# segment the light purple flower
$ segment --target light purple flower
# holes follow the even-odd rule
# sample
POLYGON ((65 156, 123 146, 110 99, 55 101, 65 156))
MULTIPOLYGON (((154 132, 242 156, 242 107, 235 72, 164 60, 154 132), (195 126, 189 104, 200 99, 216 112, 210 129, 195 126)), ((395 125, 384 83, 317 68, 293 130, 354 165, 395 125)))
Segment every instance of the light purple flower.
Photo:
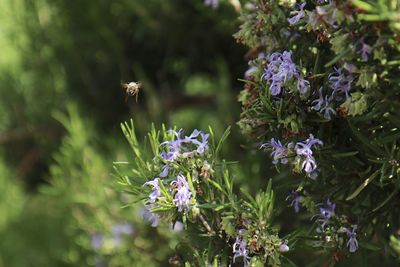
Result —
POLYGON ((346 228, 346 232, 348 237, 347 247, 349 247, 349 251, 352 253, 354 253, 358 248, 359 247, 358 242, 356 238, 357 234, 356 235, 357 226, 353 224, 351 232, 350 230, 346 228))
POLYGON ((310 85, 309 81, 308 81, 304 79, 299 78, 297 84, 297 88, 301 94, 305 94, 309 89, 310 85))
POLYGON ((289 24, 292 25, 297 24, 301 18, 303 18, 305 16, 304 7, 306 4, 307 3, 304 3, 299 6, 300 8, 299 10, 293 11, 290 12, 291 15, 295 15, 294 16, 288 19, 289 24))
POLYGON ((238 257, 242 257, 243 259, 243 265, 244 267, 248 266, 249 260, 252 258, 248 256, 248 250, 246 249, 246 245, 244 241, 238 236, 237 235, 235 243, 233 245, 233 252, 234 254, 233 261, 235 264, 237 256, 238 257))
POLYGON ((250 66, 246 71, 244 75, 245 78, 248 79, 253 76, 253 74, 258 68, 255 66, 250 66))
POLYGON ((164 165, 162 168, 162 170, 160 174, 159 173, 159 177, 163 178, 167 176, 169 172, 170 166, 168 165, 164 165))
POLYGON ((320 214, 316 216, 320 217, 319 218, 318 220, 321 224, 321 226, 323 229, 328 222, 335 214, 335 210, 336 204, 328 199, 324 205, 320 208, 320 214))
POLYGON ((336 112, 330 105, 330 98, 327 96, 325 96, 325 106, 320 110, 321 114, 323 111, 324 115, 324 118, 328 120, 331 120, 331 114, 335 115, 336 113, 336 112))
POLYGON ((188 136, 182 137, 182 128, 178 131, 172 130, 167 131, 174 134, 176 139, 170 141, 166 141, 160 144, 160 146, 167 146, 167 152, 162 152, 161 156, 164 160, 172 162, 176 160, 179 157, 189 157, 193 156, 196 152, 202 155, 208 148, 208 136, 210 135, 196 129, 188 136), (198 140, 199 135, 201 137, 201 141, 198 140), (193 146, 197 148, 193 150, 193 146))
POLYGON ((275 164, 279 163, 286 164, 288 163, 288 159, 286 157, 288 154, 288 148, 282 144, 279 140, 274 140, 276 139, 272 138, 271 141, 264 144, 259 147, 261 148, 265 148, 267 147, 272 148, 271 157, 272 155, 273 159, 272 163, 275 164))
POLYGON ((285 253, 283 252, 288 252, 290 249, 288 245, 287 246, 287 241, 286 241, 282 243, 279 248, 279 251, 285 253))
POLYGON ((344 69, 340 69, 335 67, 333 72, 328 76, 329 82, 334 94, 335 93, 344 93, 346 97, 346 100, 349 96, 349 92, 351 89, 351 85, 354 79, 351 73, 346 74, 344 73, 344 69))
POLYGON ((308 90, 309 82, 301 78, 296 66, 293 62, 291 58, 291 52, 285 51, 283 53, 275 52, 273 53, 267 58, 268 62, 267 66, 264 71, 262 78, 270 84, 270 91, 273 96, 280 94, 282 92, 282 88, 286 82, 293 79, 297 79, 297 87, 300 93, 304 93, 308 90))
POLYGON ((149 198, 149 202, 152 203, 156 202, 156 201, 161 195, 161 193, 159 183, 160 182, 159 178, 154 178, 156 179, 147 182, 143 184, 143 186, 148 185, 150 185, 151 186, 153 190, 151 194, 150 192, 149 198))
POLYGON ((133 226, 128 223, 118 223, 112 226, 112 234, 117 236, 118 235, 132 235, 134 231, 133 226))
POLYGON ((301 201, 302 198, 299 192, 293 189, 292 190, 289 195, 287 199, 292 198, 291 205, 294 209, 297 214, 300 211, 301 201))
POLYGON ((180 154, 180 150, 179 150, 181 143, 182 140, 178 136, 178 140, 166 141, 160 144, 160 146, 166 145, 168 150, 168 152, 163 152, 162 151, 161 156, 164 160, 172 162, 173 161, 177 158, 178 158, 180 154))
POLYGON ((174 232, 179 232, 184 230, 184 224, 182 222, 178 221, 177 221, 174 223, 171 222, 171 230, 176 231, 174 232))
POLYGON ((103 244, 104 239, 103 235, 99 233, 96 233, 91 236, 91 244, 94 249, 97 250, 101 248, 103 244))
POLYGON ((319 111, 324 103, 324 98, 322 94, 322 89, 323 89, 322 87, 317 91, 318 97, 319 98, 311 102, 312 106, 312 109, 316 111, 319 111))
POLYGON ((372 50, 370 46, 363 41, 364 37, 361 41, 361 49, 356 52, 360 55, 361 55, 362 58, 364 62, 368 61, 368 58, 371 53, 372 50))
POLYGON ((112 235, 112 239, 115 246, 120 246, 122 242, 122 236, 125 235, 129 235, 133 234, 134 231, 132 226, 130 224, 126 223, 120 223, 113 225, 111 231, 112 235))
POLYGON ((319 145, 323 145, 323 142, 317 138, 316 138, 311 134, 310 134, 308 139, 303 142, 298 142, 296 145, 296 151, 297 155, 308 156, 312 156, 313 152, 312 151, 312 147, 315 146, 319 145))
POLYGON ((313 173, 316 168, 317 168, 317 164, 314 157, 310 156, 307 156, 302 163, 302 165, 301 166, 304 171, 309 174, 313 173))
POLYGON ((207 6, 211 6, 213 9, 217 9, 219 5, 219 0, 204 0, 204 4, 207 6))
POLYGON ((150 223, 152 227, 157 227, 159 223, 159 215, 150 211, 151 206, 145 206, 144 208, 140 210, 140 216, 146 221, 150 223))
POLYGON ((317 91, 318 97, 319 98, 311 102, 312 106, 312 109, 316 111, 321 111, 319 112, 324 113, 324 118, 328 120, 331 120, 331 116, 332 114, 336 114, 336 111, 330 106, 331 100, 332 97, 325 96, 325 99, 322 93, 322 87, 317 91))
POLYGON ((311 133, 309 137, 306 141, 302 142, 297 142, 296 147, 295 145, 296 153, 297 155, 303 158, 303 161, 301 166, 304 171, 309 174, 313 173, 316 169, 317 165, 313 156, 313 154, 312 147, 318 145, 323 145, 323 142, 317 138, 315 138, 311 133))
POLYGON ((175 189, 176 187, 176 192, 174 197, 174 201, 177 208, 178 207, 178 212, 188 212, 190 209, 190 201, 192 193, 190 190, 189 185, 184 176, 182 175, 178 175, 176 180, 172 181, 171 184, 175 189))
POLYGON ((201 154, 205 152, 208 148, 208 142, 209 134, 203 133, 205 132, 200 132, 201 140, 202 138, 201 142, 198 142, 198 145, 197 152, 201 154))

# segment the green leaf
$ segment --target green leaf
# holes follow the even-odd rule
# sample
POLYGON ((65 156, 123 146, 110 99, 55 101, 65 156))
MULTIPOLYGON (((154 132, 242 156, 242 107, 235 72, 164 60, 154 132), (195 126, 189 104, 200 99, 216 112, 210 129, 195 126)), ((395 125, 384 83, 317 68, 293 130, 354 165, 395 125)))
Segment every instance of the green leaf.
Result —
POLYGON ((348 201, 356 197, 367 185, 377 177, 380 171, 381 170, 377 170, 360 185, 350 196, 346 198, 346 201, 348 201))
POLYGON ((376 11, 376 8, 372 5, 366 2, 359 0, 351 0, 352 4, 353 4, 359 8, 366 11, 376 11))
POLYGON ((335 158, 341 158, 350 157, 358 154, 360 152, 358 151, 350 151, 352 152, 348 152, 338 153, 332 154, 332 157, 335 158))
POLYGON ((234 217, 232 216, 224 216, 226 217, 222 217, 222 220, 221 225, 222 229, 226 232, 228 236, 232 236, 231 237, 235 235, 235 230, 231 222, 234 217))
POLYGON ((396 188, 383 202, 374 209, 373 210, 372 212, 375 212, 381 208, 385 205, 398 193, 399 189, 400 188, 396 188))
POLYGON ((229 135, 230 133, 230 127, 231 129, 230 125, 225 131, 219 141, 215 150, 215 155, 218 155, 220 150, 221 150, 222 146, 222 145, 229 135))

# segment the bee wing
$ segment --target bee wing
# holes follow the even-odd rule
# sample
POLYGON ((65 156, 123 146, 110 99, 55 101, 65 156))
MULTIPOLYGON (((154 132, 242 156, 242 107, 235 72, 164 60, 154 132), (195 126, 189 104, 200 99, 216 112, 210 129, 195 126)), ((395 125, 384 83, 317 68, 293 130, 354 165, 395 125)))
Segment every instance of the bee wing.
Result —
POLYGON ((128 83, 121 81, 120 83, 122 87, 122 88, 126 90, 128 87, 128 83))

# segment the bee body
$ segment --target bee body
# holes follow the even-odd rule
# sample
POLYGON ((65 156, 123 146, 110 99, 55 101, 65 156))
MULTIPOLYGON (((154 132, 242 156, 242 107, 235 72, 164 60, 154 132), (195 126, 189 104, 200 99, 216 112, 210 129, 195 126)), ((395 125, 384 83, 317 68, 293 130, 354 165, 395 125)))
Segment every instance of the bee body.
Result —
POLYGON ((138 99, 138 94, 140 89, 142 86, 141 82, 130 82, 128 83, 122 83, 122 87, 125 89, 127 97, 128 96, 136 96, 136 103, 138 99))

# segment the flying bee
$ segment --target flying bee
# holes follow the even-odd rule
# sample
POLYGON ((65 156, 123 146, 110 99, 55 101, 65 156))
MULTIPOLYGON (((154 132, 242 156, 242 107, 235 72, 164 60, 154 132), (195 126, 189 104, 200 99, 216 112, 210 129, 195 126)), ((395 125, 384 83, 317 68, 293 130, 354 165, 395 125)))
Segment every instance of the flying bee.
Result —
POLYGON ((127 101, 127 97, 132 96, 136 96, 136 102, 138 101, 138 97, 139 91, 142 86, 142 83, 140 82, 130 82, 128 83, 122 83, 122 86, 123 88, 126 92, 126 99, 127 101))

